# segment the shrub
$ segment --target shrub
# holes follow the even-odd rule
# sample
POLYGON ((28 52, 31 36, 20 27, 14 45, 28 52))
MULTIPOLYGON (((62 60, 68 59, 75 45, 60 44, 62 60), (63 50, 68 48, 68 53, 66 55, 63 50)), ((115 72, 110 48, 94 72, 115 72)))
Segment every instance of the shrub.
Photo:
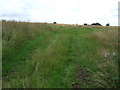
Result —
POLYGON ((87 23, 84 23, 84 25, 87 25, 87 23))
POLYGON ((53 24, 58 24, 55 22, 53 22, 53 24))
POLYGON ((108 24, 107 22, 106 26, 110 26, 109 22, 108 24))

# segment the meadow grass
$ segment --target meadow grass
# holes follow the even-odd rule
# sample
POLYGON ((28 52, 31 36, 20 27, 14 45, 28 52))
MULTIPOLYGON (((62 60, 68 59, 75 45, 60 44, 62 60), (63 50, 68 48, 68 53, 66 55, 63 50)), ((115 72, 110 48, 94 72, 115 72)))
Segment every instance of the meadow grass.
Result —
POLYGON ((3 65, 3 88, 96 88, 103 87, 108 88, 117 87, 118 73, 117 67, 118 68, 117 62, 118 56, 117 45, 118 47, 117 36, 117 27, 87 27, 64 25, 65 26, 59 25, 46 24, 40 23, 18 22, 12 22, 8 21, 10 22, 3 22, 3 65))

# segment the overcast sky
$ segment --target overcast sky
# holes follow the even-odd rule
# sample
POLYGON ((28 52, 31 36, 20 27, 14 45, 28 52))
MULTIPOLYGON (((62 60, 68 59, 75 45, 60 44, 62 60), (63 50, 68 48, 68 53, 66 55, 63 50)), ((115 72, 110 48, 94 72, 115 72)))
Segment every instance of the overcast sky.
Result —
POLYGON ((71 24, 82 24, 86 23, 90 24, 94 22, 98 22, 102 24, 103 25, 107 24, 105 23, 110 23, 110 25, 118 25, 118 1, 120 0, 0 0, 0 18, 5 19, 12 19, 24 21, 41 22, 48 22, 52 23, 53 22, 71 24))

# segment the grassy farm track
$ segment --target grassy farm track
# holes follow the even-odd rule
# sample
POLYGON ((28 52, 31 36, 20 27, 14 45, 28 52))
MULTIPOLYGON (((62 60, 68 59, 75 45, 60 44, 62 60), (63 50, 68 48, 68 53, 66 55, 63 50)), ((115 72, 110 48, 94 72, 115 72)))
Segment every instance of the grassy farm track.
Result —
MULTIPOLYGON (((52 29, 50 30, 41 30, 39 32, 39 26, 38 29, 39 33, 37 33, 38 35, 32 39, 27 39, 22 45, 17 48, 7 50, 7 54, 2 54, 4 55, 3 64, 3 87, 6 88, 76 88, 109 87, 117 87, 117 79, 118 75, 117 68, 117 45, 115 44, 117 41, 114 37, 108 38, 106 40, 106 34, 104 33, 111 34, 107 31, 115 31, 118 29, 115 27, 110 27, 112 28, 106 27, 81 27, 65 26, 61 26, 51 25, 52 29), (111 54, 111 56, 106 56, 108 57, 103 56, 107 53, 111 54), (103 37, 99 38, 99 34, 103 35, 103 37), (116 54, 112 56, 113 52, 114 53, 116 54), (109 41, 113 38, 113 41, 109 41)), ((4 44, 6 45, 7 40, 4 44)), ((3 49, 7 47, 3 46, 4 47, 3 49)))

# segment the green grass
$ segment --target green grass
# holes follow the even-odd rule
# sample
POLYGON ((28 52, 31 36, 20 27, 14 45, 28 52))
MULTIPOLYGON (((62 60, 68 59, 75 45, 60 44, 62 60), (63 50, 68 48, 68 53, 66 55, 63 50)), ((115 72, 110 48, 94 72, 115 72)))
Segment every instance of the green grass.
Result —
POLYGON ((113 87, 117 87, 118 74, 117 67, 117 58, 118 54, 117 49, 117 38, 116 34, 117 28, 115 27, 82 27, 66 26, 52 25, 35 23, 9 22, 3 22, 3 78, 3 88, 76 88, 95 88, 104 87, 108 88, 113 87), (103 56, 107 53, 108 53, 112 54, 105 57, 103 56), (112 55, 113 51, 116 55, 112 55), (111 34, 112 32, 112 36, 111 38, 111 34))

